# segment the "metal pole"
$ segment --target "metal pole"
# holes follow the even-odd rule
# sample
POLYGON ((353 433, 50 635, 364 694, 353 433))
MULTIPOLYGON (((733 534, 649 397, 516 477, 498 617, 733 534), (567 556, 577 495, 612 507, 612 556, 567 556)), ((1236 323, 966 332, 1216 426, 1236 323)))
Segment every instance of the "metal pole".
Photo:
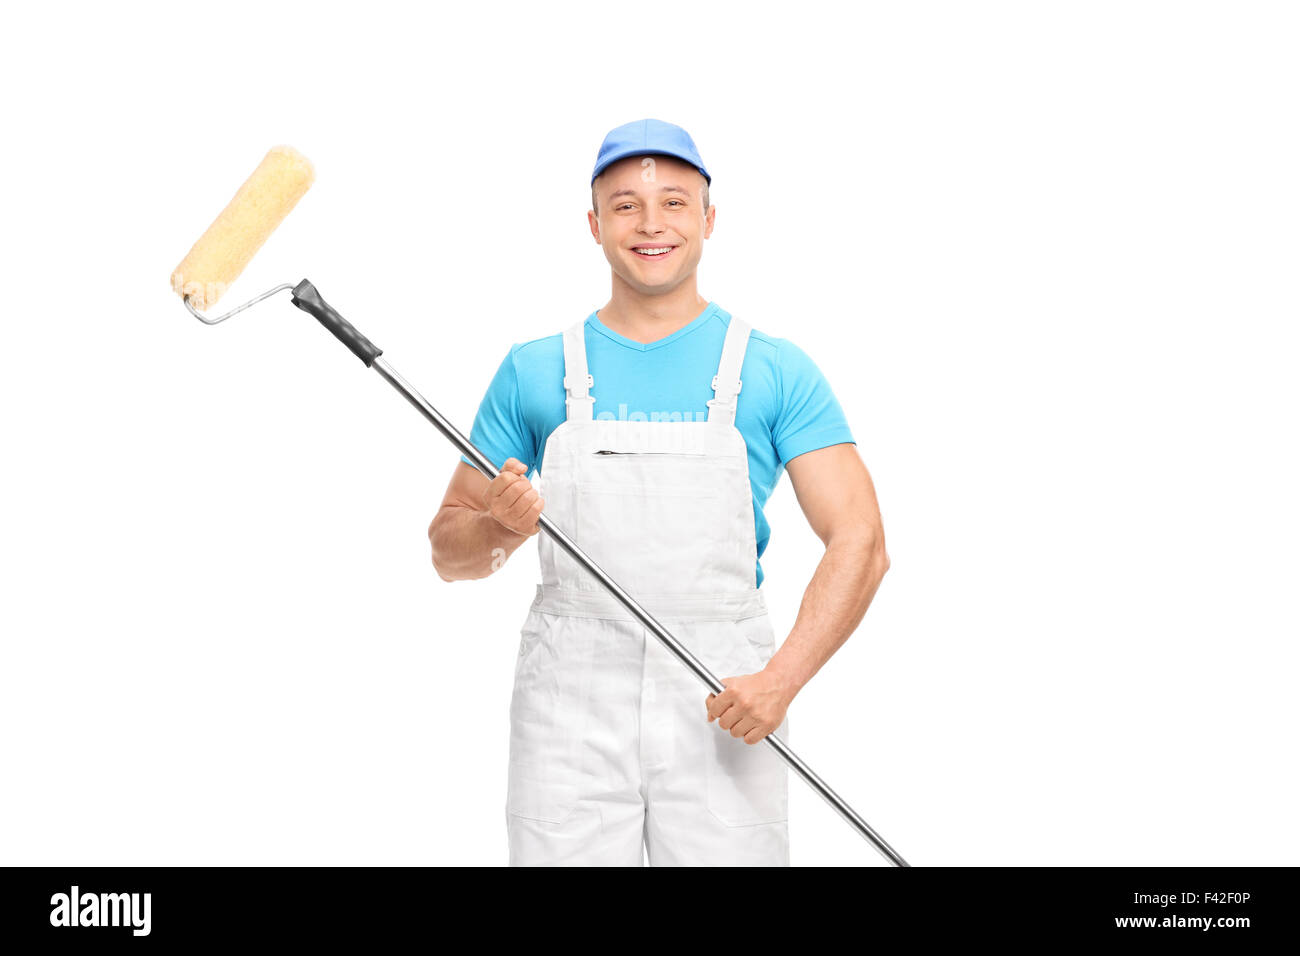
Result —
MULTIPOLYGON (((726 688, 695 656, 615 582, 560 529, 543 512, 538 519, 539 527, 554 538, 564 550, 589 572, 716 695, 726 688)), ((908 863, 895 851, 837 794, 774 734, 768 734, 763 740, 862 836, 868 840, 892 865, 908 868, 908 863)), ((380 356, 373 358, 373 367, 491 480, 500 470, 413 388, 380 356)))

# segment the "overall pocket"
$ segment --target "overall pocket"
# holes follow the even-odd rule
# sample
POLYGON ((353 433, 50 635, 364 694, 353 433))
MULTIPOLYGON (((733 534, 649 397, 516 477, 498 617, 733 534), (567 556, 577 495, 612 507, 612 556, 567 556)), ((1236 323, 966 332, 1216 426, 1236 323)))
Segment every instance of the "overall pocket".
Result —
POLYGON ((577 804, 578 746, 583 729, 576 713, 572 682, 566 679, 560 647, 560 632, 568 619, 557 615, 531 610, 522 630, 510 710, 510 749, 508 773, 507 811, 512 815, 558 825, 570 816, 577 804))
POLYGON ((690 590, 701 573, 728 558, 709 546, 709 538, 699 538, 701 529, 715 527, 721 519, 723 503, 714 487, 649 481, 642 479, 640 483, 618 484, 581 481, 578 485, 577 543, 619 584, 633 593, 640 591, 690 590))
MULTIPOLYGON (((706 749, 708 809, 718 820, 731 827, 776 823, 788 820, 788 768, 771 746, 762 741, 751 745, 727 732, 715 723, 709 725, 711 738, 706 749)), ((728 660, 740 666, 717 677, 754 673, 762 669, 773 653, 774 637, 768 614, 726 625, 732 643, 728 660)), ((789 722, 787 717, 774 732, 788 743, 789 722)))
POLYGON ((516 661, 515 674, 517 678, 526 660, 541 643, 549 624, 547 617, 540 612, 531 609, 520 631, 520 639, 516 661))

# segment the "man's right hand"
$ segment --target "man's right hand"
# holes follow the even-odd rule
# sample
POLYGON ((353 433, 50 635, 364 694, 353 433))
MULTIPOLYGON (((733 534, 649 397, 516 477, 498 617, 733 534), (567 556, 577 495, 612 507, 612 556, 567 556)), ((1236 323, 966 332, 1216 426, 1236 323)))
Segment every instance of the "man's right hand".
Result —
POLYGON ((537 520, 543 509, 544 501, 525 476, 528 470, 526 465, 513 457, 507 459, 496 477, 491 480, 484 492, 484 503, 487 510, 498 523, 520 535, 531 536, 540 530, 537 520))

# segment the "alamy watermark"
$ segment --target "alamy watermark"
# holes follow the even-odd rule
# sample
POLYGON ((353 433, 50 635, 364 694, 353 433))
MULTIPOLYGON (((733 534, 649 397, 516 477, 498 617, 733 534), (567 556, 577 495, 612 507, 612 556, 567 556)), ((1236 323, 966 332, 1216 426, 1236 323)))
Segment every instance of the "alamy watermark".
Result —
POLYGON ((151 924, 151 893, 97 893, 81 894, 77 885, 73 885, 69 893, 56 893, 51 898, 50 924, 56 927, 131 927, 135 936, 149 936, 151 924))
POLYGON ((668 422, 691 421, 708 421, 708 412, 653 411, 648 413, 638 410, 629 412, 627 403, 619 403, 619 410, 617 414, 611 411, 602 411, 594 416, 596 420, 602 420, 668 422))

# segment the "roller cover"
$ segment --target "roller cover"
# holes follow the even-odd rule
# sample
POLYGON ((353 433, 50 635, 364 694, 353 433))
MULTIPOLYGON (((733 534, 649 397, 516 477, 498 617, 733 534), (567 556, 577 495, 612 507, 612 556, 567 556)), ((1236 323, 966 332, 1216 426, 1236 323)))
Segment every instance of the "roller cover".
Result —
POLYGON ((183 296, 188 295, 193 306, 202 312, 216 303, 314 181, 314 170, 309 160, 291 146, 279 145, 271 148, 258 166, 174 271, 171 280, 174 291, 183 296))

